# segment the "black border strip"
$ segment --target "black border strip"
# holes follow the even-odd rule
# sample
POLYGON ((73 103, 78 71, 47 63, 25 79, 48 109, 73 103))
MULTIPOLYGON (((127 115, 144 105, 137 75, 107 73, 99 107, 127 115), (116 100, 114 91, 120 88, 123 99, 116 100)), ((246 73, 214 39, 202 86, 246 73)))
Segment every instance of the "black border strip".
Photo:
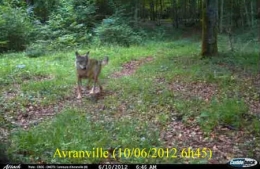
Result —
MULTIPOLYGON (((174 169, 202 169, 230 169, 235 168, 227 164, 0 164, 0 169, 165 169, 169 168, 174 169)), ((254 167, 251 168, 255 168, 260 166, 258 165, 254 167)))

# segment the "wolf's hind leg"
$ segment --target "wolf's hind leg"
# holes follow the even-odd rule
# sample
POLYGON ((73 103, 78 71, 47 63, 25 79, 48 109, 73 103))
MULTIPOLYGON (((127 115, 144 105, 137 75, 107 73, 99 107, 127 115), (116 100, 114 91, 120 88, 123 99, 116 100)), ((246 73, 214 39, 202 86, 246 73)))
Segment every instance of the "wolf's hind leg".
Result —
POLYGON ((97 83, 100 89, 100 93, 101 92, 103 91, 103 87, 101 85, 100 81, 97 80, 97 83))

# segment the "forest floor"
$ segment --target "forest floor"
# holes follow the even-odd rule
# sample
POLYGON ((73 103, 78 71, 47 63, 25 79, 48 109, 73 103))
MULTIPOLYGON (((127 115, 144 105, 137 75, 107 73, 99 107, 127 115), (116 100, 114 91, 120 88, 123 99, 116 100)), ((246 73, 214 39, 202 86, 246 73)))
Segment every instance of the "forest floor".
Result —
MULTIPOLYGON (((151 43, 144 46, 134 46, 129 48, 113 47, 90 48, 90 57, 101 59, 103 55, 107 55, 111 58, 109 64, 103 68, 100 79, 103 85, 104 91, 96 95, 95 99, 83 89, 83 99, 76 99, 76 81, 74 63, 74 50, 68 53, 60 52, 36 58, 28 58, 22 53, 4 55, 0 57, 1 76, 0 117, 0 139, 6 143, 5 151, 10 160, 27 163, 186 163, 190 164, 199 163, 210 163, 215 164, 226 163, 233 158, 240 157, 246 157, 260 160, 260 76, 256 71, 255 53, 246 53, 239 55, 228 52, 223 52, 216 58, 201 60, 199 56, 200 44, 194 40, 186 39, 182 39, 170 42, 151 43), (111 154, 108 158, 80 157, 74 153, 70 158, 66 155, 56 151, 91 151, 95 148, 101 148, 111 154)), ((81 53, 86 52, 84 48, 81 53)))

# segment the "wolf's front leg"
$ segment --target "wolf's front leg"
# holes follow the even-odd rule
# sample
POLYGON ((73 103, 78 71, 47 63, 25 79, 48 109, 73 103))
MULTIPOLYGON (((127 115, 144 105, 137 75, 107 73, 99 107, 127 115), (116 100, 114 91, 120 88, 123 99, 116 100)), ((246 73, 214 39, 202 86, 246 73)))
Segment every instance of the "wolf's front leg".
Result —
POLYGON ((77 86, 77 92, 78 94, 77 99, 81 99, 82 98, 81 85, 81 79, 78 79, 77 86))
POLYGON ((95 94, 95 90, 96 86, 95 83, 94 83, 92 88, 90 92, 90 94, 95 94))
POLYGON ((91 92, 92 88, 91 90, 91 80, 90 78, 87 82, 86 88, 88 92, 91 92))

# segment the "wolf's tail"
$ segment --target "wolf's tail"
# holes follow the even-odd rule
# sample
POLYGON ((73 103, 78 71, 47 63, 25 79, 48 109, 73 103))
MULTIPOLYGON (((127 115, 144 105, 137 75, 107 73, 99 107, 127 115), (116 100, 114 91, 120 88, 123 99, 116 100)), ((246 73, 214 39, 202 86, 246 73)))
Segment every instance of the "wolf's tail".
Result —
POLYGON ((101 63, 103 66, 108 64, 109 60, 110 59, 106 56, 102 61, 101 63))

